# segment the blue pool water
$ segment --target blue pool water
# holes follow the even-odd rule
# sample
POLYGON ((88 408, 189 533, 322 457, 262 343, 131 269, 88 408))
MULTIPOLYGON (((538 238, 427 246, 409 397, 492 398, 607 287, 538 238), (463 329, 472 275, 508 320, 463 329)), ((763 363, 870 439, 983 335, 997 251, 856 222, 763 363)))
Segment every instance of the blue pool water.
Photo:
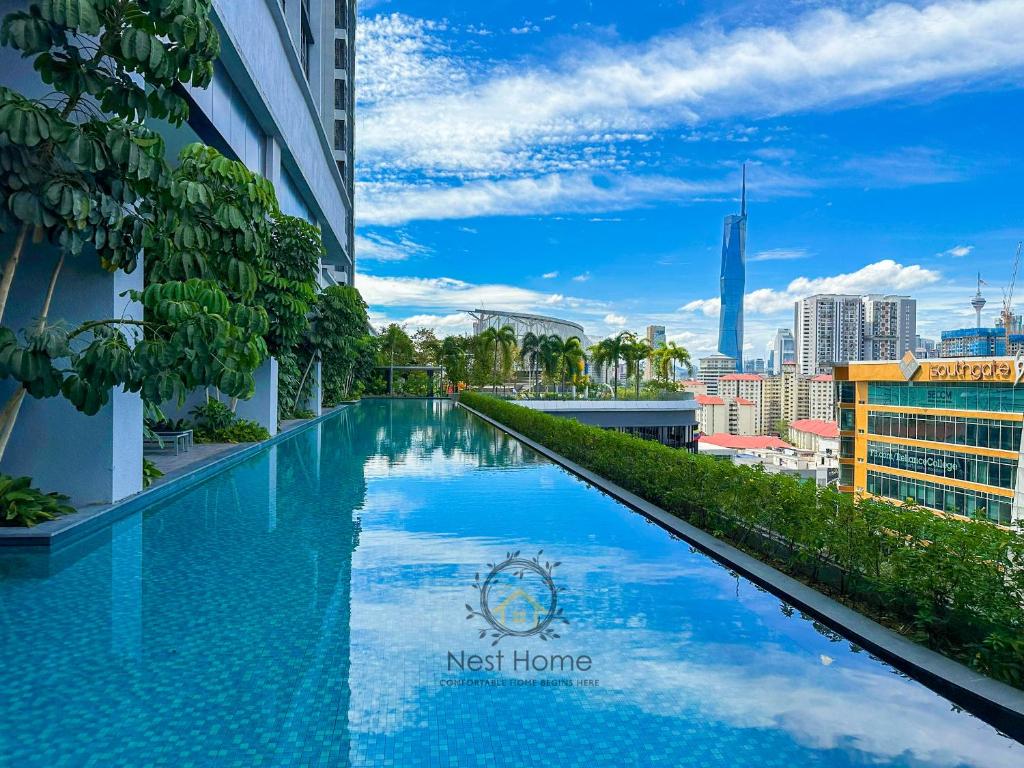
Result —
MULTIPOLYGON (((54 555, 0 553, 0 762, 10 766, 587 766, 758 766, 1024 766, 1024 748, 816 625, 637 515, 460 410, 437 401, 361 403, 158 506, 54 555), (540 549, 540 564, 560 562, 550 573, 566 623, 552 622, 559 637, 480 637, 479 594, 473 583, 513 551, 529 559, 540 549), (552 654, 582 662, 587 671, 558 672, 508 668, 527 653, 548 660, 552 654), (502 651, 502 670, 450 669, 450 658, 491 657, 502 651)), ((522 583, 535 591, 524 603, 504 582, 508 627, 552 599, 528 572, 522 583)))

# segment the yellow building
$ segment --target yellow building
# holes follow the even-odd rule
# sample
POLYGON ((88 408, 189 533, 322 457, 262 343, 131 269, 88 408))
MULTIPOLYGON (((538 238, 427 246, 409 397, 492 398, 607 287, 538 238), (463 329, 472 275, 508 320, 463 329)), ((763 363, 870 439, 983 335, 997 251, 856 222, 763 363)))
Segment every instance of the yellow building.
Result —
POLYGON ((835 366, 840 435, 840 489, 862 496, 873 496, 901 502, 914 501, 923 507, 1007 524, 1024 517, 1024 490, 1018 484, 1024 405, 1024 356, 1012 357, 917 360, 910 352, 901 361, 852 362, 835 366))

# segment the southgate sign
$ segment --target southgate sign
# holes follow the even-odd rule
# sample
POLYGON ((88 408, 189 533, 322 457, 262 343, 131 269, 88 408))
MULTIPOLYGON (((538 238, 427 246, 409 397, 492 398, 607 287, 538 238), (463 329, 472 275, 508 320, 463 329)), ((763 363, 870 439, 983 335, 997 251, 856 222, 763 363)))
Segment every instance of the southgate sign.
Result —
POLYGON ((947 362, 928 364, 928 379, 932 381, 967 381, 1012 383, 1015 387, 1024 377, 1024 353, 1020 353, 1012 360, 999 359, 978 361, 966 360, 951 360, 947 362))

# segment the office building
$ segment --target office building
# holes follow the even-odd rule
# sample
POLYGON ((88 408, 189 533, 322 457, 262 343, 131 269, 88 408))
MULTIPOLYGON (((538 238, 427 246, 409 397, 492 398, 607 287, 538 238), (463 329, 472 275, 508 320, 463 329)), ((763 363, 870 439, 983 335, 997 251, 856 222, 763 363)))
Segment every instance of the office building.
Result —
POLYGON ((835 367, 839 405, 840 449, 840 489, 861 496, 874 496, 902 503, 911 501, 928 509, 1009 524, 1024 517, 1024 492, 1018 481, 1024 409, 1023 363, 1011 356, 918 361, 910 352, 900 362, 853 362, 835 367))
POLYGON ((914 349, 916 341, 916 300, 906 296, 819 294, 796 302, 794 322, 796 357, 799 373, 808 376, 830 372, 832 365, 838 362, 869 360, 899 360, 905 353, 914 349))
MULTIPOLYGON (((660 347, 665 345, 667 341, 665 327, 660 325, 648 325, 646 331, 646 340, 652 349, 656 350, 660 347)), ((644 377, 645 380, 652 380, 657 377, 653 357, 649 357, 646 362, 644 377)), ((676 364, 672 363, 673 367, 676 364)))
POLYGON ((776 332, 768 346, 767 374, 778 375, 782 373, 782 365, 796 362, 795 340, 791 329, 779 328, 776 332))
POLYGON ((725 218, 724 225, 720 282, 720 296, 721 302, 718 350, 720 354, 734 358, 736 372, 743 372, 744 325, 745 265, 745 251, 747 222, 745 188, 745 168, 744 164, 741 192, 741 211, 739 215, 730 215, 725 218))
POLYGON ((919 335, 916 337, 914 353, 918 359, 925 359, 939 356, 939 344, 933 339, 923 337, 919 335))
POLYGON ((736 359, 727 355, 717 354, 699 359, 699 368, 697 377, 700 382, 705 385, 707 394, 714 395, 718 393, 718 382, 721 377, 736 372, 736 359))
POLYGON ((767 361, 763 358, 755 358, 744 361, 744 373, 763 375, 767 373, 767 361))

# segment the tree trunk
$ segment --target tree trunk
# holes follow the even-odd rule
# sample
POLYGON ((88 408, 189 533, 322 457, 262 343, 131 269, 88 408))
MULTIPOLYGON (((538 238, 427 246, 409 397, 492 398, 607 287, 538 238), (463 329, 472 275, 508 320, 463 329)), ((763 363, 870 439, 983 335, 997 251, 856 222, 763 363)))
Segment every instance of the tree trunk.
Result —
POLYGON ((6 305, 17 266, 22 252, 30 224, 24 223, 19 231, 14 247, 4 266, 0 283, 0 323, 2 321, 6 305))
MULTIPOLYGON (((0 462, 5 452, 27 391, 24 386, 19 386, 17 390, 13 393, 0 413, 0 462)), ((45 329, 56 285, 65 260, 65 252, 62 251, 52 272, 37 325, 37 331, 41 332, 45 329)), ((20 243, 15 249, 20 255, 20 250, 23 243, 23 237, 19 237, 20 243)), ((7 280, 7 270, 5 266, 4 280, 7 280)), ((26 227, 23 227, 22 233, 27 232, 26 227)), ((15 255, 12 254, 12 260, 16 261, 15 255)), ((13 267, 10 274, 13 279, 13 267)))
POLYGON ((315 355, 311 355, 311 358, 301 378, 292 408, 293 412, 297 410, 299 401, 305 381, 311 369, 311 367, 315 360, 315 355))
POLYGON ((23 401, 27 391, 23 386, 19 386, 17 390, 11 395, 0 414, 0 450, 0 463, 2 463, 3 458, 23 401))

